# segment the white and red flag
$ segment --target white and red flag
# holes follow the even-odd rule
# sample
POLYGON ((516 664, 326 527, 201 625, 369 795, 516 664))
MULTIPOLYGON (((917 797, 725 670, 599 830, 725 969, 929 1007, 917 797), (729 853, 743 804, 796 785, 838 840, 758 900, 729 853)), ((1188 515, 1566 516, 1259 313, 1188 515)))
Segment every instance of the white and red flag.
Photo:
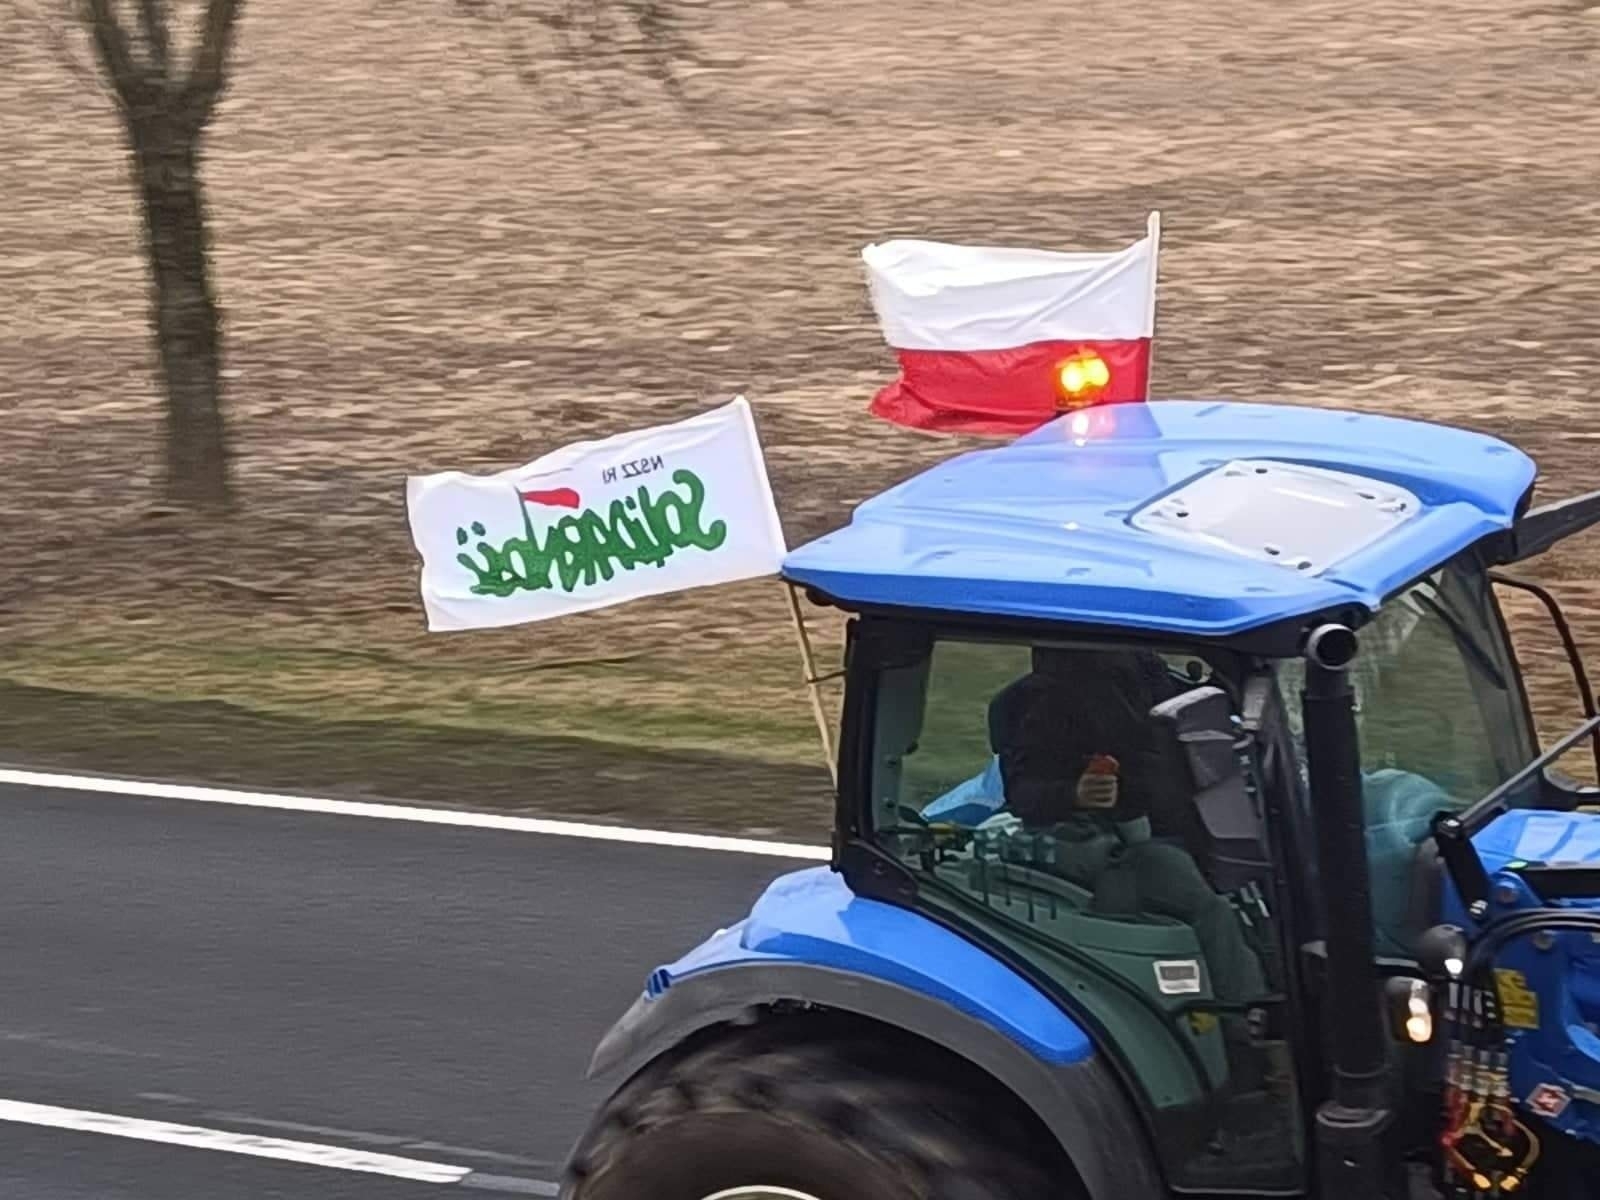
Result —
POLYGON ((1159 214, 1150 214, 1146 237, 1121 251, 1102 253, 968 246, 917 240, 893 240, 868 246, 862 253, 873 303, 886 340, 899 359, 900 377, 876 395, 871 411, 895 424, 928 431, 1009 435, 1026 432, 1067 411, 1095 404, 1148 400, 1159 246, 1159 214))

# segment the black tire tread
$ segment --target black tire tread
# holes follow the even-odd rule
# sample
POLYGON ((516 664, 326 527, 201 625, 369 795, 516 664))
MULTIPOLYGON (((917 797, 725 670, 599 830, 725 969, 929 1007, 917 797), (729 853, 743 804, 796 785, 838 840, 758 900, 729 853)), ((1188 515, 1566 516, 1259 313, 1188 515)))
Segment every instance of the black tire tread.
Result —
POLYGON ((585 1200, 585 1182, 617 1168, 633 1140, 692 1115, 758 1112, 804 1131, 847 1143, 866 1157, 891 1165, 920 1200, 1059 1200, 1076 1192, 1054 1146, 1040 1146, 1043 1129, 1009 1094, 951 1079, 937 1064, 920 1063, 900 1044, 860 1032, 843 1032, 821 1039, 803 1022, 777 1019, 728 1030, 657 1060, 625 1084, 603 1108, 571 1159, 561 1193, 564 1200, 585 1200))

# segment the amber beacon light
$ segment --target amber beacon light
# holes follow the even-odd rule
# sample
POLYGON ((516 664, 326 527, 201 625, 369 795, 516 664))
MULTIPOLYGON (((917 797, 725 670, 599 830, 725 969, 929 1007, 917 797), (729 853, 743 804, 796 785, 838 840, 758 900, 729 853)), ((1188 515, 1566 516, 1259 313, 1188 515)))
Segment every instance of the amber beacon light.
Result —
POLYGON ((1055 368, 1055 382, 1059 408, 1073 410, 1092 405, 1103 396, 1111 377, 1110 368, 1101 356, 1091 350, 1085 350, 1074 354, 1058 363, 1055 368))

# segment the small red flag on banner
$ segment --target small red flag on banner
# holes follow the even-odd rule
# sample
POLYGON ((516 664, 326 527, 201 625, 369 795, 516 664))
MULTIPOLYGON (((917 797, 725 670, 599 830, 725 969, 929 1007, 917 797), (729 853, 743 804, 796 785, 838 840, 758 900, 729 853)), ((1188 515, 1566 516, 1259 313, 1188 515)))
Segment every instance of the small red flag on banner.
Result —
POLYGON ((1013 435, 1029 431, 1066 412, 1095 404, 1143 401, 1149 397, 1159 242, 1159 214, 1151 214, 1146 238, 1115 253, 1069 253, 898 240, 868 246, 863 252, 872 300, 886 340, 899 359, 900 377, 878 393, 871 406, 874 414, 901 426, 935 432, 1013 435))
POLYGON ((569 488, 558 488, 546 490, 518 490, 518 496, 524 502, 548 506, 575 509, 581 507, 581 498, 576 490, 569 488))

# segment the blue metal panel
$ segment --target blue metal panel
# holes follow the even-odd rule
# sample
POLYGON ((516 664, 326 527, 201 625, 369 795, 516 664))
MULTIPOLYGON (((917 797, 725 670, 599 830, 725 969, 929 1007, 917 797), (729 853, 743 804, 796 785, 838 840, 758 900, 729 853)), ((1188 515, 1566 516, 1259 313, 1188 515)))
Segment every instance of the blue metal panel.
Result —
MULTIPOLYGON (((1502 999, 1523 995, 1531 997, 1530 1003, 1502 1007, 1507 1026, 1511 1098, 1527 1105, 1565 1133, 1600 1143, 1600 1014, 1600 943, 1588 932, 1555 932, 1541 948, 1526 936, 1510 940, 1495 957, 1502 999)), ((1543 905, 1510 866, 1522 862, 1600 863, 1600 814, 1515 809, 1500 816, 1472 839, 1495 885, 1487 925, 1543 905)), ((1441 918, 1474 931, 1484 926, 1467 914, 1454 887, 1446 885, 1441 918)), ((1600 906, 1600 896, 1555 901, 1556 908, 1593 911, 1600 906)))
MULTIPOLYGON (((1496 956, 1495 967, 1508 1039, 1509 1081, 1512 1098, 1526 1104, 1564 1132, 1592 1142, 1600 1139, 1600 1035, 1600 946, 1589 932, 1556 932, 1541 946, 1526 937, 1512 939, 1496 956)), ((1495 918, 1541 907, 1541 903, 1514 872, 1504 871, 1492 876, 1495 886, 1495 918)), ((1585 814, 1571 814, 1578 822, 1572 833, 1591 842, 1570 861, 1593 860, 1593 831, 1600 828, 1600 820, 1585 814)), ((1559 901, 1558 907, 1594 910, 1599 898, 1559 901)))
POLYGON ((782 574, 850 605, 885 605, 1122 626, 1221 637, 1349 602, 1374 607, 1388 594, 1486 535, 1508 528, 1535 475, 1534 463, 1516 448, 1486 435, 1408 420, 1292 406, 1167 401, 1113 406, 1053 422, 1007 446, 956 457, 860 505, 848 526, 792 552, 782 574), (1300 572, 1230 551, 1136 529, 1128 518, 1145 504, 1234 459, 1267 459, 1345 472, 1404 487, 1419 497, 1423 511, 1378 542, 1319 573, 1300 572))
POLYGON ((1600 816, 1590 813, 1517 809, 1504 813, 1474 836, 1473 842, 1491 875, 1513 862, 1600 863, 1600 816))
POLYGON ((1046 1063, 1067 1064, 1084 1061, 1093 1054, 1092 1042, 1080 1026, 1027 980, 962 937, 911 911, 853 895, 841 877, 827 868, 812 868, 781 877, 770 886, 743 922, 718 933, 677 961, 652 973, 646 995, 659 995, 687 976, 735 965, 764 962, 797 962, 870 976, 928 995, 994 1028, 1046 1063))

